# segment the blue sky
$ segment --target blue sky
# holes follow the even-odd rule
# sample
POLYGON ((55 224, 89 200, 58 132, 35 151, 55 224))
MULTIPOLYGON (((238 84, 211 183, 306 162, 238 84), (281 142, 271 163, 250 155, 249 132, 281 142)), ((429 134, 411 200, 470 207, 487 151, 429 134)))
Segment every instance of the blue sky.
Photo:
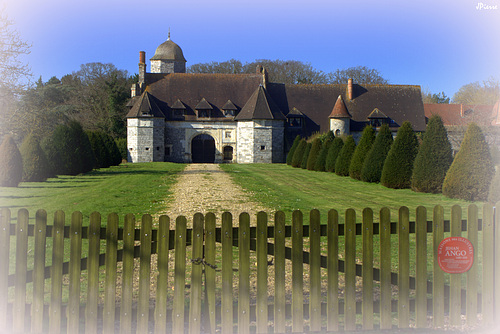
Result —
POLYGON ((443 91, 450 97, 464 84, 494 77, 500 81, 500 0, 448 0, 392 1, 262 0, 182 0, 144 1, 112 0, 43 0, 0 0, 22 38, 32 44, 31 54, 24 58, 31 66, 35 81, 41 75, 45 81, 54 75, 59 77, 77 70, 81 64, 92 62, 111 63, 132 73, 137 73, 139 51, 146 51, 146 59, 151 58, 157 46, 166 40, 170 27, 172 40, 182 48, 189 65, 202 62, 238 59, 244 62, 259 59, 301 60, 324 72, 359 65, 377 69, 393 84, 417 84, 435 93, 443 91))

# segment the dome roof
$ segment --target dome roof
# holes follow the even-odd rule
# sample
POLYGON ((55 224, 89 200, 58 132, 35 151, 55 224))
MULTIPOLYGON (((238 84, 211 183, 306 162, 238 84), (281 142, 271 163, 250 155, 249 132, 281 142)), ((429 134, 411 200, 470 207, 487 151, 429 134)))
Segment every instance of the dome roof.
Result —
POLYGON ((155 53, 151 60, 163 60, 182 61, 186 62, 186 59, 184 58, 182 50, 177 44, 170 40, 170 35, 168 39, 157 48, 155 53))

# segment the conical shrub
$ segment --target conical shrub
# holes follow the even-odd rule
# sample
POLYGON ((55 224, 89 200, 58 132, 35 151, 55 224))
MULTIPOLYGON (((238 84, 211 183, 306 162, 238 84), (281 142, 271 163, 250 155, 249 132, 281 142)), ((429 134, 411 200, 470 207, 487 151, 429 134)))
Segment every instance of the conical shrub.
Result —
POLYGON ((45 154, 41 148, 39 141, 36 137, 30 134, 24 140, 20 147, 20 152, 22 157, 23 165, 23 175, 22 180, 26 182, 38 182, 45 181, 49 175, 49 168, 48 161, 45 154))
POLYGON ((347 137, 343 146, 337 157, 335 165, 335 173, 340 176, 349 176, 349 167, 351 162, 352 156, 356 148, 356 144, 352 135, 347 137))
POLYGON ((490 184, 495 172, 488 145, 480 128, 475 123, 471 123, 468 127, 459 150, 448 171, 444 180, 442 189, 445 196, 452 198, 456 198, 471 201, 484 201, 488 199, 488 195, 490 188, 490 184))
POLYGON ((301 165, 299 166, 303 169, 306 169, 307 167, 307 163, 310 152, 312 147, 312 143, 307 143, 305 148, 304 151, 302 158, 301 165))
POLYGON ((292 166, 295 167, 300 167, 305 149, 307 145, 307 143, 305 139, 301 139, 298 146, 294 153, 294 155, 292 161, 292 166))
POLYGON ((13 139, 10 135, 4 136, 4 138, 0 147, 0 186, 5 187, 17 187, 20 182, 21 182, 23 173, 23 168, 22 157, 13 139))
POLYGON ((329 148, 334 140, 329 137, 324 141, 314 167, 314 170, 319 171, 325 171, 326 162, 326 158, 328 153, 329 148))
POLYGON ((411 177, 415 158, 418 152, 418 140, 409 122, 404 122, 398 131, 396 138, 387 155, 382 172, 381 179, 381 184, 389 188, 399 189, 410 188, 411 182, 411 177))
POLYGON ((413 172, 411 180, 411 187, 414 191, 430 193, 442 193, 442 185, 447 172, 453 160, 452 153, 452 148, 447 136, 447 132, 440 117, 436 115, 430 118, 418 153, 415 159, 413 172))
POLYGON ((109 162, 110 166, 116 166, 120 164, 121 162, 121 155, 115 141, 111 135, 104 133, 103 134, 103 141, 109 154, 109 162))
POLYGON ((361 180, 368 182, 380 182, 381 175, 385 160, 393 142, 393 137, 389 127, 387 124, 383 124, 380 128, 372 147, 370 151, 369 151, 363 164, 363 167, 361 173, 361 180))
POLYGON ((91 146, 95 156, 95 163, 94 168, 106 168, 111 165, 110 158, 110 154, 104 141, 104 134, 100 131, 87 131, 87 135, 88 135, 91 146))
POLYGON ((349 168, 349 173, 350 177, 357 180, 361 180, 361 172, 366 157, 372 146, 375 139, 375 132, 373 128, 368 125, 363 129, 362 135, 358 144, 353 154, 349 168))
POLYGON ((344 142, 341 137, 336 137, 332 142, 328 150, 327 157, 326 156, 325 170, 328 172, 335 172, 335 164, 339 153, 344 145, 344 142))
POLYGON ((306 168, 309 170, 314 170, 314 168, 322 146, 322 144, 321 139, 317 138, 313 141, 310 152, 308 156, 307 164, 306 168))
POLYGON ((297 135, 295 138, 291 148, 290 149, 287 155, 287 157, 286 161, 287 165, 292 165, 292 163, 293 155, 296 149, 299 144, 301 139, 300 135, 297 135))

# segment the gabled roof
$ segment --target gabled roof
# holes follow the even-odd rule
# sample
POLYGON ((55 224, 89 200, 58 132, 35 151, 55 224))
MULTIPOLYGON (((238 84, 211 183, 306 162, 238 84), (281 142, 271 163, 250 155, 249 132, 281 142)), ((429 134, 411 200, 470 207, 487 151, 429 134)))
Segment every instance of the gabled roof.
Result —
POLYGON ((303 113, 300 110, 295 107, 294 106, 286 116, 287 118, 292 117, 305 117, 303 113))
POLYGON ((201 100, 195 107, 196 110, 212 110, 213 108, 209 102, 203 97, 201 100))
POLYGON ((332 111, 329 116, 329 118, 351 118, 351 116, 348 112, 344 102, 341 95, 339 95, 336 101, 332 111))
POLYGON ((377 119, 390 118, 386 115, 381 111, 377 108, 375 108, 370 114, 367 118, 370 119, 377 119))
POLYGON ((173 105, 170 107, 173 109, 186 109, 186 106, 179 100, 181 99, 177 99, 173 105))
POLYGON ((238 109, 233 103, 231 100, 228 100, 224 105, 222 108, 222 110, 238 110, 238 109))
POLYGON ((146 117, 150 117, 165 118, 164 114, 156 102, 156 99, 148 92, 146 91, 136 100, 134 105, 129 112, 126 117, 129 118, 146 117))
POLYGON ((425 115, 428 119, 434 115, 440 115, 444 125, 449 126, 453 125, 458 126, 465 126, 472 122, 484 126, 491 125, 494 118, 493 111, 493 106, 489 105, 473 105, 451 104, 424 104, 425 115))
POLYGON ((249 99, 237 116, 236 115, 235 120, 257 120, 255 119, 264 120, 285 120, 286 118, 283 114, 279 108, 266 91, 261 84, 249 99))

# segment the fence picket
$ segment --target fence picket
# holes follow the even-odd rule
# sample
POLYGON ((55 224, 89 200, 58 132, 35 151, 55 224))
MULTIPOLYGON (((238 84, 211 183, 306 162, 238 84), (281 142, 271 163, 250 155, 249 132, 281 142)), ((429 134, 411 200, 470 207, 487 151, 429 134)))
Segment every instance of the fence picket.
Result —
POLYGON ((391 249, 390 216, 390 211, 387 207, 380 210, 380 285, 380 329, 383 330, 392 328, 392 319, 391 298, 392 294, 391 283, 391 256, 392 258, 391 249))
POLYGON ((216 217, 214 213, 207 213, 205 217, 205 261, 212 266, 205 266, 205 276, 206 302, 205 306, 207 311, 206 313, 204 328, 205 332, 215 334, 216 328, 216 314, 215 310, 216 304, 215 293, 216 259, 216 217))
POLYGON ((344 257, 345 261, 345 286, 344 303, 345 307, 344 312, 344 330, 351 331, 356 329, 356 214, 354 209, 347 209, 345 216, 345 253, 344 257))
POLYGON ((140 333, 148 333, 149 313, 150 287, 151 259, 152 225, 152 219, 151 215, 147 214, 142 216, 140 239, 140 257, 139 280, 139 290, 137 316, 137 331, 140 333))
POLYGON ((279 210, 275 215, 275 232, 274 237, 275 255, 274 259, 275 273, 275 288, 274 311, 274 333, 285 333, 286 329, 286 315, 285 308, 286 310, 285 287, 285 213, 279 210))
POLYGON ((155 334, 166 333, 167 327, 167 300, 168 278, 169 247, 170 217, 163 215, 159 217, 159 225, 157 237, 157 255, 158 253, 157 262, 158 271, 157 282, 156 299, 155 312, 155 334))
POLYGON ((70 227, 70 242, 69 285, 68 308, 68 323, 67 327, 69 333, 78 333, 80 322, 80 303, 81 281, 81 269, 82 247, 82 225, 83 217, 80 212, 73 212, 70 227))
POLYGON ((327 285, 327 331, 337 331, 339 323, 338 319, 339 315, 339 305, 338 290, 339 284, 338 275, 339 251, 338 238, 339 234, 338 221, 338 211, 333 209, 328 211, 327 234, 328 245, 327 248, 328 253, 327 262, 328 260, 327 268, 328 272, 327 285))
POLYGON ((239 261, 239 277, 238 300, 238 333, 242 334, 246 334, 250 333, 250 253, 250 217, 248 213, 241 213, 239 217, 239 230, 238 239, 239 261))
POLYGON ((202 269, 203 263, 201 262, 203 257, 203 236, 204 216, 200 213, 196 213, 193 218, 192 241, 192 259, 191 282, 191 289, 189 313, 189 333, 195 334, 200 333, 201 327, 201 313, 202 291, 202 269))
POLYGON ((52 250, 51 281, 51 298, 49 312, 49 332, 56 334, 61 332, 61 321, 62 315, 61 311, 62 307, 62 278, 63 260, 65 213, 59 209, 54 215, 54 222, 52 232, 53 243, 52 250))
POLYGON ((310 221, 309 226, 310 232, 309 236, 310 242, 309 267, 310 275, 309 273, 310 283, 309 291, 310 295, 309 311, 310 331, 313 332, 317 332, 321 331, 321 255, 320 250, 321 246, 320 216, 320 211, 314 208, 310 213, 310 221))
POLYGON ((292 283, 292 332, 299 333, 303 332, 303 319, 303 269, 303 215, 299 210, 295 210, 292 215, 292 283))
POLYGON ((423 328, 427 327, 427 212, 425 207, 419 206, 416 210, 416 308, 416 328, 423 328))
POLYGON ((408 328, 409 326, 410 315, 409 294, 409 249, 410 245, 409 240, 409 209, 406 207, 401 207, 399 211, 398 232, 398 250, 399 257, 398 262, 399 266, 398 277, 398 328, 408 328))
POLYGON ((119 218, 117 214, 113 213, 108 215, 106 230, 106 242, 105 265, 105 291, 103 317, 103 333, 113 333, 115 326, 116 290, 117 268, 117 253, 118 231, 119 218))
POLYGON ((120 333, 128 334, 132 332, 132 295, 133 289, 134 267, 134 246, 135 216, 132 214, 127 214, 124 219, 123 236, 123 247, 122 270, 122 297, 120 311, 120 333))
POLYGON ((180 216, 176 218, 175 239, 175 250, 174 289, 172 329, 173 333, 184 333, 184 317, 185 295, 186 257, 186 238, 187 240, 186 226, 187 222, 185 216, 180 216))
POLYGON ((85 330, 85 334, 97 333, 98 304, 99 288, 99 265, 100 243, 100 238, 101 216, 97 211, 90 214, 90 220, 88 234, 88 264, 87 268, 88 276, 87 281, 88 287, 87 294, 85 330))
POLYGON ((474 251, 473 264, 467 273, 466 304, 466 318, 468 326, 475 326, 477 322, 477 309, 478 263, 477 259, 478 243, 478 209, 476 205, 469 205, 468 209, 467 230, 467 238, 472 243, 474 251))
POLYGON ((257 214, 257 237, 256 235, 257 249, 256 253, 257 259, 257 292, 256 309, 257 333, 267 333, 268 313, 267 303, 268 293, 267 279, 268 275, 267 242, 267 224, 268 226, 267 215, 264 211, 257 214))
POLYGON ((362 308, 363 330, 373 330, 373 297, 374 299, 373 290, 373 213, 372 209, 366 208, 363 210, 362 237, 363 246, 362 251, 362 264, 363 262, 362 271, 363 287, 362 298, 362 308))
POLYGON ((437 260, 439 243, 444 239, 444 211, 443 207, 438 205, 434 207, 433 214, 433 290, 433 327, 440 328, 444 326, 444 271, 440 268, 437 260))
POLYGON ((44 292, 44 285, 45 281, 44 274, 46 255, 46 237, 47 215, 46 210, 38 210, 36 213, 34 235, 35 233, 34 263, 33 274, 33 296, 31 322, 31 333, 42 333, 43 329, 44 292))
POLYGON ((26 301, 26 286, 27 264, 28 236, 28 228, 29 214, 26 209, 19 209, 16 228, 16 260, 15 271, 16 275, 15 288, 15 295, 13 309, 13 333, 24 333, 26 313, 25 309, 26 301))
POLYGON ((0 212, 0 328, 6 329, 8 332, 9 328, 7 319, 8 299, 8 278, 9 274, 10 250, 10 226, 11 214, 10 209, 2 208, 0 212))
MULTIPOLYGON (((495 319, 497 326, 500 326, 500 266, 499 264, 500 260, 498 257, 500 253, 500 201, 496 203, 496 211, 494 215, 495 218, 494 223, 494 229, 495 233, 494 237, 495 243, 495 249, 494 253, 496 257, 496 263, 494 271, 494 280, 493 284, 496 288, 493 290, 495 291, 494 300, 495 301, 493 306, 495 311, 493 318, 495 319)), ((483 254, 484 252, 484 245, 483 247, 483 254)))
POLYGON ((494 303, 492 291, 495 291, 494 286, 494 280, 495 254, 490 251, 494 249, 494 224, 493 209, 490 203, 485 203, 483 206, 483 262, 482 307, 483 325, 487 327, 492 325, 495 320, 493 316, 494 314, 494 303))
POLYGON ((221 241, 222 245, 222 290, 221 303, 222 309, 221 322, 221 330, 222 334, 228 334, 233 333, 233 268, 232 245, 233 241, 232 232, 232 215, 228 212, 224 212, 222 216, 221 241))
MULTIPOLYGON (((450 306, 449 310, 450 314, 450 324, 453 326, 459 326, 461 323, 461 274, 450 274, 450 306)), ((451 237, 460 237, 462 232, 461 224, 462 210, 460 206, 454 205, 451 212, 451 224, 450 222, 451 237)))

